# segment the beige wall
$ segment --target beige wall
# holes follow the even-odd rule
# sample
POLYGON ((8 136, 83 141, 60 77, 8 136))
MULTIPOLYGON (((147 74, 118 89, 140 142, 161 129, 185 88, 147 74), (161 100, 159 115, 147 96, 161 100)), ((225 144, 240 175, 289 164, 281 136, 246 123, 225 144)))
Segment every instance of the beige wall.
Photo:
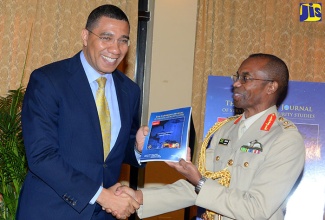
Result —
MULTIPOLYGON (((145 125, 148 121, 148 117, 151 112, 158 111, 187 106, 191 105, 192 84, 196 25, 197 0, 149 0, 151 15, 151 19, 149 23, 147 52, 146 53, 146 61, 144 91, 145 91, 143 103, 142 122, 145 125)), ((139 169, 139 187, 149 187, 171 183, 183 177, 178 172, 171 168, 163 162, 151 162, 146 164, 146 169, 139 169)), ((184 219, 184 209, 149 218, 145 220, 177 219, 184 219)))
POLYGON ((194 51, 196 24, 197 0, 150 0, 152 11, 152 36, 149 36, 152 40, 151 52, 147 53, 152 56, 148 58, 150 64, 147 70, 148 77, 150 81, 150 90, 148 94, 148 104, 144 108, 148 107, 148 113, 155 111, 165 110, 179 107, 190 106, 191 102, 192 81, 193 71, 194 51))

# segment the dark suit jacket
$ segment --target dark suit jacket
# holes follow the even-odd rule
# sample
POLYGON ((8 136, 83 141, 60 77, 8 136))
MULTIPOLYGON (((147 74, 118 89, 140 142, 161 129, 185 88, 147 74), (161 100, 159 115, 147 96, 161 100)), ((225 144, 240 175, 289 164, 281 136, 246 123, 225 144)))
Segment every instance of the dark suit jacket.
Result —
MULTIPOLYGON (((140 89, 135 83, 118 70, 113 72, 113 79, 115 84, 121 120, 121 128, 115 145, 104 163, 103 158, 103 151, 100 127, 95 101, 86 76, 80 60, 80 52, 74 57, 47 65, 36 70, 32 73, 26 91, 22 113, 22 123, 24 140, 28 162, 29 170, 21 192, 17 220, 41 220, 60 219, 77 220, 90 219, 94 211, 95 205, 89 205, 90 200, 95 194, 103 182, 103 188, 107 188, 118 182, 122 162, 138 166, 134 153, 135 134, 139 127, 138 112, 140 96, 140 89)), ((114 219, 110 214, 104 219, 114 219)))

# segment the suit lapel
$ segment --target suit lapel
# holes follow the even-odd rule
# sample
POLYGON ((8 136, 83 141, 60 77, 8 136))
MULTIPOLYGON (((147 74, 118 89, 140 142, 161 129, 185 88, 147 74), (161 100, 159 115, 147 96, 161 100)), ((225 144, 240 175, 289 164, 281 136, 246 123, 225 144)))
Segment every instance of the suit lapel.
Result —
POLYGON ((79 100, 82 109, 87 112, 94 128, 95 133, 97 134, 97 139, 98 137, 101 143, 102 141, 99 120, 96 105, 87 77, 81 63, 80 58, 80 52, 71 59, 71 63, 69 71, 71 74, 69 78, 68 77, 68 82, 77 99, 79 100))
POLYGON ((128 132, 125 132, 126 127, 125 126, 129 121, 130 119, 128 118, 129 112, 130 112, 128 102, 129 104, 129 97, 126 89, 123 83, 123 78, 118 75, 117 71, 116 71, 112 73, 112 75, 116 91, 117 99, 120 113, 121 127, 115 144, 113 148, 113 152, 114 151, 118 150, 119 143, 126 137, 122 137, 128 132))

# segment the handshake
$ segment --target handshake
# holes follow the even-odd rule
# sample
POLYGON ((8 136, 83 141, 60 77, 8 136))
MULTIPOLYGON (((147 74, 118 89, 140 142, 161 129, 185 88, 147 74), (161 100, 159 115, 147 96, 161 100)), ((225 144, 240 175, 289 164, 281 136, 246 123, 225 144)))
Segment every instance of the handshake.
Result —
POLYGON ((121 183, 117 183, 111 187, 107 189, 103 188, 103 189, 97 200, 97 203, 102 206, 102 209, 111 214, 118 219, 125 219, 135 212, 140 206, 143 202, 143 196, 141 190, 134 190, 124 185, 119 184, 121 183))
MULTIPOLYGON (((107 189, 103 188, 102 192, 97 199, 97 203, 102 206, 102 209, 109 213, 110 213, 118 219, 125 219, 138 210, 143 203, 143 192, 140 190, 134 190, 124 185, 124 186, 119 183, 117 183, 111 187, 107 189)), ((199 181, 202 176, 195 165, 191 163, 190 148, 188 148, 186 162, 183 158, 178 162, 166 162, 168 165, 176 170, 181 174, 190 182, 195 186, 197 185, 199 181)))

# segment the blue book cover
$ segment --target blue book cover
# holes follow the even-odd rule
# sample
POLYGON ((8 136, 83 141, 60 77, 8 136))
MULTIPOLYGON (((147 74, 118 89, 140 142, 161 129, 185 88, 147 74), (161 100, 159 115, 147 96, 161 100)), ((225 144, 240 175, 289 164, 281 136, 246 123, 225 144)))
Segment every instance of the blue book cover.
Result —
POLYGON ((143 149, 140 160, 141 162, 158 161, 179 161, 180 158, 186 159, 187 150, 188 142, 188 137, 190 124, 191 114, 191 107, 185 107, 181 108, 158 112, 151 113, 148 126, 149 128, 149 133, 146 137, 143 149))

